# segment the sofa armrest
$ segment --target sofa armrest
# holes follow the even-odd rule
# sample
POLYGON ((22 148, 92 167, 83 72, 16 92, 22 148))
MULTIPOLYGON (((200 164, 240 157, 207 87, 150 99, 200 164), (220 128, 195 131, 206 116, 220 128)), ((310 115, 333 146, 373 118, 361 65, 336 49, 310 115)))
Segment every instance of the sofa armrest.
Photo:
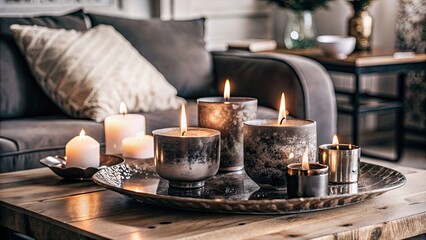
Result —
POLYGON ((330 143, 334 134, 336 133, 337 115, 336 100, 333 85, 329 75, 323 67, 318 63, 307 58, 294 55, 269 53, 255 54, 239 51, 229 52, 212 52, 214 69, 219 91, 223 92, 224 81, 229 78, 231 81, 231 94, 234 96, 250 96, 258 99, 260 105, 279 109, 279 105, 281 93, 285 91, 286 97, 286 107, 290 114, 295 118, 315 120, 317 122, 318 136, 318 144, 330 143))

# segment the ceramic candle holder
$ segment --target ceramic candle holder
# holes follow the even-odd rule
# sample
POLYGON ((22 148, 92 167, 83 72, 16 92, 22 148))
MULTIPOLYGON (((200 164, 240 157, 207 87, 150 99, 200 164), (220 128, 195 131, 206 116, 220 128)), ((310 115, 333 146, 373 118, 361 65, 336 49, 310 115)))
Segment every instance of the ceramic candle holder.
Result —
POLYGON ((257 110, 257 99, 253 98, 231 97, 228 101, 221 97, 210 97, 206 98, 201 98, 197 100, 198 104, 198 119, 200 127, 215 129, 221 132, 221 156, 220 171, 237 171, 244 168, 243 149, 243 132, 244 122, 256 118, 257 110))
POLYGON ((328 166, 323 164, 315 163, 309 163, 309 170, 304 170, 301 163, 294 163, 287 166, 287 193, 289 198, 306 197, 317 197, 324 196, 328 195, 328 166))
POLYGON ((319 147, 319 162, 328 166, 329 166, 329 181, 333 183, 352 183, 357 182, 359 177, 360 159, 361 148, 359 146, 346 144, 324 144, 319 147))
POLYGON ((156 170, 159 176, 168 180, 171 187, 184 188, 198 188, 204 186, 204 180, 214 176, 218 172, 220 161, 220 132, 212 129, 200 128, 189 128, 183 137, 180 128, 167 128, 153 131, 154 141, 154 157, 156 170))
MULTIPOLYGON (((309 120, 288 119, 284 124, 278 126, 277 119, 259 119, 245 122, 244 131, 244 160, 245 170, 251 179, 257 183, 262 188, 276 190, 285 190, 287 186, 286 181, 286 169, 288 164, 292 163, 299 162, 307 146, 309 152, 309 156, 317 156, 317 145, 316 122, 309 120)), ((313 162, 316 160, 315 157, 309 160, 313 162)))

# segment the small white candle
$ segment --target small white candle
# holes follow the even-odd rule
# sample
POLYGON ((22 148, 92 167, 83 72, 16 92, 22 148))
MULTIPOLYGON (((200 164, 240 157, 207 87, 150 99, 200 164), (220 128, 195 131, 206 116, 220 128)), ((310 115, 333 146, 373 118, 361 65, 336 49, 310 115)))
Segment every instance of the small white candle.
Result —
POLYGON ((134 136, 141 131, 145 135, 145 117, 141 115, 137 114, 127 114, 127 109, 123 101, 120 105, 120 114, 116 115, 108 116, 105 120, 104 124, 105 130, 106 154, 118 154, 122 153, 122 139, 129 137, 134 136))
POLYGON ((70 140, 66 145, 66 167, 83 167, 81 168, 95 167, 95 168, 99 167, 100 155, 100 144, 93 138, 89 136, 86 136, 84 130, 80 131, 80 136, 77 136, 70 140))
POLYGON ((134 158, 153 158, 154 156, 154 143, 153 138, 152 136, 139 134, 139 135, 132 137, 130 137, 123 139, 122 144, 123 157, 134 158))

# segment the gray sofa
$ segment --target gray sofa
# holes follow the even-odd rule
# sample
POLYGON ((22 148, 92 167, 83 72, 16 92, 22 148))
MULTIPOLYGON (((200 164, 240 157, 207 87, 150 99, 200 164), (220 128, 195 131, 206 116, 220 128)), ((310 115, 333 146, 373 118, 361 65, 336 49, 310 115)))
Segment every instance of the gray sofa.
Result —
MULTIPOLYGON (((19 50, 9 30, 10 24, 37 25, 57 28, 74 29, 83 31, 88 29, 87 20, 90 19, 91 26, 102 24, 112 25, 130 41, 135 48, 157 68, 178 91, 178 95, 188 99, 189 125, 197 126, 196 97, 220 95, 224 79, 229 78, 232 82, 232 96, 247 96, 256 97, 259 101, 258 118, 276 118, 280 93, 285 90, 287 107, 292 117, 316 120, 318 125, 318 144, 329 142, 336 130, 336 107, 333 87, 328 74, 319 64, 305 58, 290 55, 254 54, 241 51, 231 52, 207 52, 204 48, 204 19, 185 21, 133 20, 88 14, 81 11, 77 11, 63 16, 44 16, 29 18, 0 18, 0 173, 41 167, 39 160, 47 155, 63 155, 65 144, 83 128, 91 136, 103 144, 104 140, 103 124, 85 119, 73 119, 63 113, 49 98, 37 84, 23 56, 19 50)), ((155 129, 178 125, 179 110, 170 110, 145 113, 148 134, 155 129)))

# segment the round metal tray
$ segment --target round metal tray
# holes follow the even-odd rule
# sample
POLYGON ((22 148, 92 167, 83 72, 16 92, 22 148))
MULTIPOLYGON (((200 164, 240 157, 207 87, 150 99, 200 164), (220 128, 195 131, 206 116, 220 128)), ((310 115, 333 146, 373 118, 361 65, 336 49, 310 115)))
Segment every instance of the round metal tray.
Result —
POLYGON ((128 196, 138 201, 148 204, 165 207, 199 211, 236 213, 249 214, 286 214, 330 209, 360 202, 372 198, 390 190, 403 186, 406 181, 405 176, 399 172, 382 166, 366 163, 361 163, 360 176, 358 183, 329 185, 329 195, 324 197, 302 198, 288 198, 286 191, 277 192, 260 189, 243 171, 228 173, 221 173, 206 181, 204 188, 190 190, 170 188, 167 181, 156 174, 152 159, 146 160, 130 161, 103 169, 96 173, 93 177, 94 182, 104 187, 128 196))

